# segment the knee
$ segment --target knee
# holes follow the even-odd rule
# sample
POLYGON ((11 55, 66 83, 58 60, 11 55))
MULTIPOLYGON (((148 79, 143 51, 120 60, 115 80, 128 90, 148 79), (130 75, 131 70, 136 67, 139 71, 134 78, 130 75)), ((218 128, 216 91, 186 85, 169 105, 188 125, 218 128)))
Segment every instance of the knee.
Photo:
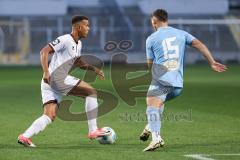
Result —
POLYGON ((57 113, 56 114, 57 110, 57 104, 55 103, 49 103, 51 104, 46 104, 44 107, 44 114, 47 115, 53 122, 55 120, 57 113))
POLYGON ((95 97, 97 98, 97 91, 95 89, 91 89, 88 94, 88 96, 95 97))
POLYGON ((54 111, 45 111, 44 114, 48 116, 52 121, 53 122, 55 120, 56 116, 56 112, 54 111))
POLYGON ((95 95, 97 98, 97 90, 93 89, 91 95, 95 95))
POLYGON ((147 106, 150 106, 159 107, 163 104, 162 100, 156 97, 147 97, 146 100, 147 106))
POLYGON ((56 118, 56 113, 46 113, 46 114, 52 121, 53 122, 56 118))
POLYGON ((153 105, 154 103, 154 98, 152 97, 147 97, 146 100, 146 104, 149 106, 155 106, 153 105))

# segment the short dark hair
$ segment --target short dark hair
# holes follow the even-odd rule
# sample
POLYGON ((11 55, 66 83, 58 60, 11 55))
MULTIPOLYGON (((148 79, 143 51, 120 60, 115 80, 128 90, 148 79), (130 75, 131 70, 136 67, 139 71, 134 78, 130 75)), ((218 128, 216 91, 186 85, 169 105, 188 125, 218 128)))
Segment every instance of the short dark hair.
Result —
POLYGON ((166 10, 162 9, 158 9, 156 10, 152 13, 151 17, 156 17, 159 21, 163 21, 164 22, 168 21, 168 14, 166 10))
POLYGON ((79 22, 84 20, 88 20, 88 17, 84 16, 81 16, 77 15, 73 17, 72 18, 72 25, 74 25, 79 22))

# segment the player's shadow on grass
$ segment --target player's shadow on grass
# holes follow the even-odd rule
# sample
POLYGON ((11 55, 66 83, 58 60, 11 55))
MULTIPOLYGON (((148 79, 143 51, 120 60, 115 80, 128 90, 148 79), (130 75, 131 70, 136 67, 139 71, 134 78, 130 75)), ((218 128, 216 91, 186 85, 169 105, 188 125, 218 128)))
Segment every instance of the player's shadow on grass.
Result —
MULTIPOLYGON (((118 143, 110 145, 105 145, 99 144, 96 142, 90 142, 87 145, 85 141, 84 144, 78 143, 80 144, 73 143, 69 143, 55 144, 54 145, 50 144, 39 144, 39 147, 35 149, 42 149, 40 150, 51 149, 70 150, 98 150, 100 151, 106 149, 110 150, 125 151, 130 149, 133 150, 140 150, 144 148, 148 143, 149 142, 140 142, 139 140, 139 143, 130 143, 126 144, 122 143, 118 143), (70 145, 73 144, 75 145, 70 145)), ((220 141, 222 142, 206 143, 208 142, 200 143, 195 143, 189 144, 191 143, 175 144, 166 144, 166 146, 162 148, 159 149, 159 152, 163 151, 166 152, 174 152, 178 150, 180 150, 192 148, 192 149, 196 148, 196 149, 204 147, 205 148, 218 147, 222 145, 226 146, 235 144, 239 144, 239 142, 233 141, 220 141)))
POLYGON ((46 150, 44 149, 48 149, 52 150, 50 149, 71 150, 89 150, 87 151, 92 150, 102 150, 106 148, 114 148, 112 147, 116 146, 116 144, 108 145, 103 145, 95 143, 90 144, 92 143, 91 142, 88 144, 83 144, 79 143, 79 144, 70 145, 69 143, 57 144, 53 145, 45 144, 39 144, 39 146, 41 146, 36 149, 46 150))
POLYGON ((123 151, 127 149, 138 149, 143 146, 142 145, 134 143, 135 144, 119 144, 117 143, 109 145, 110 144, 100 144, 96 141, 91 142, 90 140, 88 144, 86 144, 86 142, 81 143, 80 141, 79 143, 73 142, 53 144, 39 143, 37 148, 33 148, 43 150, 50 149, 69 150, 98 150, 100 151, 105 149, 116 150, 123 150, 123 151))
MULTIPOLYGON (((116 149, 117 150, 136 149, 140 149, 144 147, 144 146, 148 144, 148 142, 142 142, 130 144, 118 143, 110 145, 103 145, 99 144, 96 142, 89 142, 87 145, 86 142, 83 142, 84 144, 72 142, 70 143, 61 143, 55 144, 43 143, 39 143, 37 148, 29 148, 21 146, 16 143, 8 144, 0 144, 0 150, 13 149, 38 149, 42 150, 51 149, 70 149, 93 150, 101 150, 107 148, 112 150, 116 149)), ((220 142, 208 143, 195 143, 189 144, 191 143, 179 144, 166 144, 165 148, 164 146, 164 151, 169 151, 179 149, 181 150, 185 148, 187 149, 191 147, 208 147, 219 146, 223 145, 226 146, 236 144, 236 145, 240 143, 239 141, 218 141, 220 142)))
MULTIPOLYGON (((63 144, 65 143, 61 144, 37 144, 39 145, 35 148, 23 147, 21 144, 21 146, 17 144, 0 144, 0 150, 17 149, 24 149, 37 150, 35 149, 39 150, 56 149, 73 149, 90 150, 102 150, 103 146, 108 146, 106 145, 100 145, 99 143, 99 145, 88 143, 90 144, 77 144, 71 145, 68 143, 63 144)), ((108 145, 109 147, 111 146, 109 145, 108 145)))

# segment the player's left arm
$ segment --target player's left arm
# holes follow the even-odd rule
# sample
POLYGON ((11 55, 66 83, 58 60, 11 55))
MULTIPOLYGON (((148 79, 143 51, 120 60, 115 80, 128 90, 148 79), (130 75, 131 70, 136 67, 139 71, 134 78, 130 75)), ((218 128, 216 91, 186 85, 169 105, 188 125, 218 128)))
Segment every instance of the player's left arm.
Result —
POLYGON ((89 64, 80 57, 78 58, 77 59, 74 64, 74 66, 79 67, 81 69, 85 70, 89 70, 93 71, 98 75, 101 80, 104 80, 105 78, 104 72, 100 69, 94 66, 89 64))
POLYGON ((152 67, 154 56, 154 54, 152 50, 152 43, 150 38, 148 37, 146 41, 146 50, 147 64, 148 68, 151 69, 152 67))
POLYGON ((197 39, 193 39, 191 43, 191 46, 199 50, 204 56, 208 61, 212 69, 217 72, 224 72, 227 68, 226 66, 220 63, 215 61, 211 53, 207 47, 199 40, 197 39))
POLYGON ((147 59, 147 65, 150 70, 152 68, 153 60, 154 59, 147 59))

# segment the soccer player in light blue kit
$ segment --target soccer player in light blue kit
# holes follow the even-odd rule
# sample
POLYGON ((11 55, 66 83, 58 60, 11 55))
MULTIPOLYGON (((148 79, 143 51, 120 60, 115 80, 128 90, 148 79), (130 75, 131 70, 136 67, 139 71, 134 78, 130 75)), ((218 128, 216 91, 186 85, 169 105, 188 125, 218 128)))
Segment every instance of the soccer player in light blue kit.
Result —
POLYGON ((140 136, 140 140, 146 141, 149 137, 151 133, 152 137, 152 140, 148 147, 147 147, 142 151, 152 151, 164 145, 164 142, 160 135, 161 121, 161 116, 164 109, 164 102, 165 102, 178 96, 183 88, 183 70, 184 56, 186 45, 192 46, 200 51, 208 61, 212 69, 217 72, 223 72, 227 69, 226 66, 215 61, 207 47, 193 36, 185 31, 174 28, 168 26, 168 13, 162 9, 158 9, 154 11, 151 17, 151 22, 153 27, 156 31, 147 38, 146 43, 146 47, 147 61, 148 65, 152 70, 152 81, 150 86, 148 90, 146 101, 147 101, 147 107, 146 111, 148 123, 140 136))

